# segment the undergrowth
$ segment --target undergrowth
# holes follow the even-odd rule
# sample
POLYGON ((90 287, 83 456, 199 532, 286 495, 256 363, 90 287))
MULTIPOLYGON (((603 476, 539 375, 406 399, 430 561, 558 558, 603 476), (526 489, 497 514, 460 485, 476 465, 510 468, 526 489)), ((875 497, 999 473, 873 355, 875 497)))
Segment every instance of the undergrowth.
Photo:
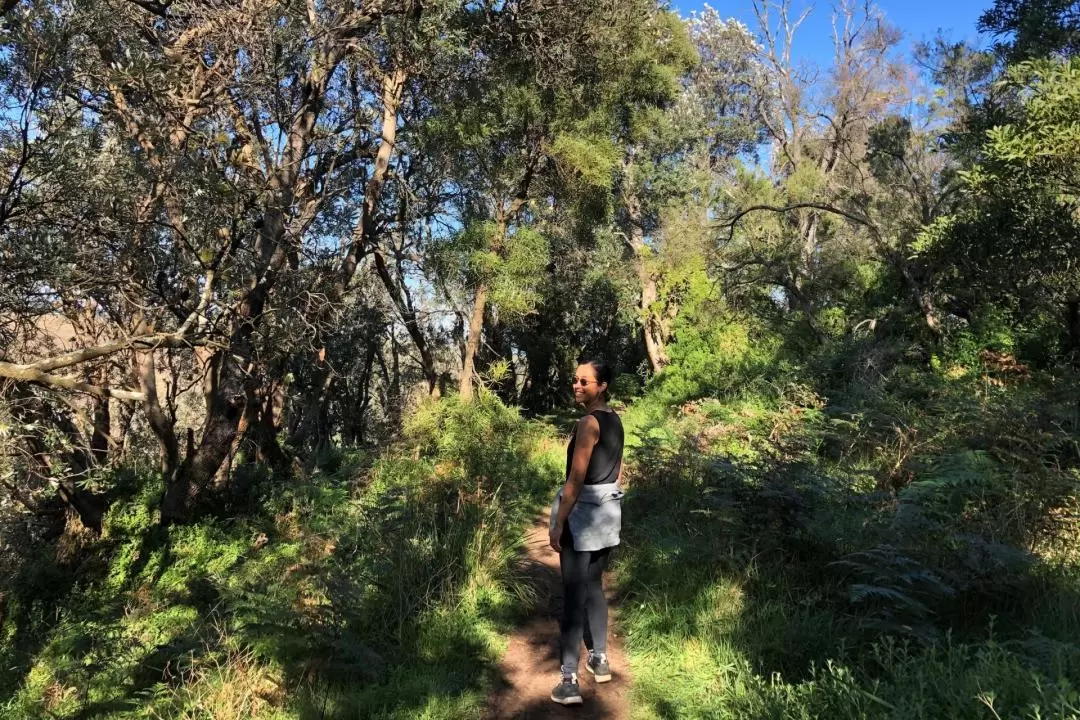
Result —
MULTIPOLYGON (((628 493, 616 573, 621 599, 617 616, 633 663, 633 711, 640 718, 1080 718, 1080 491, 1080 417, 1075 374, 1040 371, 1013 378, 948 362, 919 367, 887 348, 852 343, 846 359, 814 358, 799 373, 740 334, 728 361, 677 365, 651 382, 642 396, 620 404, 627 433, 628 493)), ((473 718, 481 715, 507 631, 533 604, 515 563, 524 529, 562 477, 564 418, 529 423, 485 392, 470 406, 449 398, 419 407, 394 445, 372 454, 344 449, 320 453, 303 477, 284 480, 258 474, 252 509, 239 516, 162 529, 156 514, 160 482, 121 474, 115 483, 130 490, 110 511, 102 538, 37 550, 5 591, 0 634, 0 714, 5 718, 473 718)))
POLYGON ((0 661, 0 691, 11 698, 0 705, 3 718, 276 718, 474 718, 487 696, 505 627, 529 603, 515 577, 515 547, 540 498, 558 481, 558 451, 545 427, 527 422, 486 393, 469 407, 452 400, 422 406, 404 430, 401 442, 376 457, 346 450, 324 453, 303 480, 266 480, 258 486, 257 512, 235 519, 204 520, 189 526, 161 528, 155 508, 160 487, 150 478, 134 478, 138 491, 110 510, 103 535, 65 567, 46 556, 25 565, 9 592, 0 661))
POLYGON ((619 615, 633 664, 635 713, 642 718, 1080 718, 1080 568, 1075 551, 1080 503, 1080 427, 1075 376, 1044 373, 1001 382, 986 370, 931 372, 893 361, 871 379, 771 373, 728 378, 717 395, 666 405, 671 384, 661 376, 625 413, 631 469, 617 575, 623 599, 619 615))

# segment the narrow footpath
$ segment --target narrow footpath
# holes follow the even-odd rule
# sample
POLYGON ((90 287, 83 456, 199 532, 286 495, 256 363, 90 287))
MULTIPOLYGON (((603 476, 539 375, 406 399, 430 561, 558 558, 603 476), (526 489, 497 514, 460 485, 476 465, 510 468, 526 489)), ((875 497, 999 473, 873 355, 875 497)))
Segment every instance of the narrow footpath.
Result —
MULTIPOLYGON (((548 545, 548 521, 546 515, 539 518, 526 535, 525 556, 526 574, 537 593, 536 609, 511 636, 507 650, 499 665, 500 682, 489 697, 486 720, 538 720, 571 718, 594 720, 630 720, 628 696, 631 679, 618 628, 613 623, 609 629, 608 652, 613 678, 610 682, 598 685, 584 668, 584 648, 580 668, 580 681, 584 705, 563 707, 550 700, 550 692, 559 679, 559 619, 562 608, 562 593, 558 556, 548 545)), ((605 578, 605 590, 612 610, 615 605, 608 578, 605 578)))

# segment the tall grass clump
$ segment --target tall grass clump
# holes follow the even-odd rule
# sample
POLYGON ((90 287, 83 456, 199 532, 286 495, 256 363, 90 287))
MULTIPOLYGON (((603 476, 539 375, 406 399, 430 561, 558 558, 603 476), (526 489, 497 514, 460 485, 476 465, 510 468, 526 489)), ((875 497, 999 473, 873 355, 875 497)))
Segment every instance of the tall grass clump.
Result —
POLYGON ((515 574, 513 559, 524 527, 558 478, 557 453, 544 427, 526 422, 486 391, 468 405, 453 398, 423 405, 406 426, 402 444, 372 467, 367 488, 358 501, 358 513, 367 520, 340 538, 341 557, 357 559, 333 567, 330 582, 350 587, 341 610, 370 638, 382 638, 376 649, 386 663, 385 673, 367 688, 321 688, 325 695, 311 694, 310 703, 325 701, 341 716, 398 717, 459 717, 477 713, 488 691, 484 669, 496 660, 502 648, 497 627, 521 613, 530 601, 515 574))
POLYGON ((296 718, 300 717, 439 718, 475 717, 486 698, 503 628, 529 600, 515 577, 513 558, 525 524, 558 478, 557 453, 546 428, 528 422, 483 392, 471 405, 448 399, 423 405, 406 423, 399 441, 375 454, 343 448, 318 458, 301 478, 286 481, 265 475, 255 489, 257 508, 240 518, 207 518, 186 526, 161 527, 156 506, 161 481, 146 477, 131 485, 139 490, 112 505, 102 537, 64 567, 51 561, 26 564, 8 592, 1 716, 15 720, 46 717, 175 718, 296 718))

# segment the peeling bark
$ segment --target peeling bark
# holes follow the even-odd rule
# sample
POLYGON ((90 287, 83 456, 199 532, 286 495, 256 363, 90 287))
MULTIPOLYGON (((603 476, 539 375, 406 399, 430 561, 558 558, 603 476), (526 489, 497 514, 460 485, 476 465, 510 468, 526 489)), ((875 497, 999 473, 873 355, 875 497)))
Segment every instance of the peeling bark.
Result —
POLYGON ((486 306, 488 289, 485 282, 476 287, 468 328, 468 335, 464 359, 464 363, 459 383, 459 392, 462 400, 467 401, 471 400, 473 395, 473 379, 475 372, 475 360, 480 343, 483 326, 484 311, 486 306))

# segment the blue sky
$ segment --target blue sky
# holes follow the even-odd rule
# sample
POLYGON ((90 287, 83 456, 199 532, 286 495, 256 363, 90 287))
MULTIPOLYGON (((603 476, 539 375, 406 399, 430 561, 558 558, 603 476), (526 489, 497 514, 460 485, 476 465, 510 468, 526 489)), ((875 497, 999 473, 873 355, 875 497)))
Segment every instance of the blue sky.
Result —
MULTIPOLYGON (((981 44, 987 44, 985 39, 981 40, 975 26, 979 15, 993 4, 993 0, 878 0, 877 4, 891 23, 904 31, 906 46, 910 46, 919 40, 932 39, 939 29, 952 41, 968 40, 981 44)), ((796 17, 807 6, 813 7, 812 13, 796 35, 794 50, 799 58, 827 64, 832 58, 831 2, 808 2, 804 0, 791 0, 796 17)), ((733 17, 743 22, 753 31, 756 25, 750 0, 711 0, 707 3, 716 10, 722 18, 733 17)), ((703 6, 702 0, 672 0, 672 6, 684 17, 703 6)))

